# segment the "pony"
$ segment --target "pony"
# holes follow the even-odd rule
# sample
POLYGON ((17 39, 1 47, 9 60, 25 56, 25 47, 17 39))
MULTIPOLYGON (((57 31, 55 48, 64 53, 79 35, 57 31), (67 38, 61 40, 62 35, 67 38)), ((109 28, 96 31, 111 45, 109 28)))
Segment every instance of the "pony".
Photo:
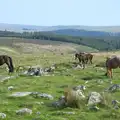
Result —
POLYGON ((86 55, 83 53, 75 53, 75 60, 78 58, 80 65, 82 62, 83 68, 84 70, 85 66, 86 60, 86 55))
POLYGON ((93 55, 89 53, 81 52, 79 53, 75 53, 75 61, 78 57, 79 62, 81 63, 82 62, 84 68, 86 66, 84 65, 88 63, 88 61, 92 64, 93 55))
POLYGON ((81 52, 80 53, 76 53, 75 56, 75 61, 78 57, 80 62, 81 62, 84 57, 85 60, 86 65, 87 64, 89 60, 89 63, 93 64, 92 63, 93 55, 89 53, 81 52), (86 55, 83 57, 81 56, 86 55), (79 57, 80 56, 82 57, 79 57))
POLYGON ((85 53, 87 57, 87 62, 88 64, 88 60, 91 65, 92 63, 93 55, 89 53, 85 53))
POLYGON ((0 55, 0 66, 4 64, 6 64, 8 66, 9 72, 10 73, 14 72, 14 68, 12 58, 10 56, 6 55, 0 55))
POLYGON ((111 78, 113 78, 112 71, 112 69, 120 68, 120 56, 119 56, 113 55, 115 56, 107 57, 106 60, 105 64, 106 62, 106 66, 107 72, 104 74, 110 77, 111 78))

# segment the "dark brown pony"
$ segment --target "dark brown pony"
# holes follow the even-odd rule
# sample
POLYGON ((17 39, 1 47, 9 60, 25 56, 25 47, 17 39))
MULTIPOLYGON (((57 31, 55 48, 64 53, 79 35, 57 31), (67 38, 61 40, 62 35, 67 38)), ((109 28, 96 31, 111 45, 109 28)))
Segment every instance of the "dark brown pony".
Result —
POLYGON ((10 56, 4 55, 0 55, 0 66, 4 64, 7 64, 9 70, 9 74, 10 73, 14 72, 14 69, 12 59, 10 56))
POLYGON ((89 60, 89 63, 93 64, 92 63, 93 55, 89 53, 85 53, 87 57, 87 64, 89 60))
POLYGON ((113 77, 112 74, 112 69, 115 69, 119 67, 120 69, 120 56, 113 56, 111 57, 107 57, 106 63, 106 67, 107 71, 105 75, 108 75, 111 79, 113 77))
POLYGON ((87 59, 85 54, 83 53, 76 53, 75 56, 75 60, 78 58, 80 65, 82 62, 83 68, 84 69, 85 68, 85 64, 87 59))
POLYGON ((76 53, 75 56, 75 61, 78 57, 80 63, 81 62, 84 60, 84 61, 87 65, 88 61, 92 64, 93 55, 89 53, 81 52, 80 53, 76 53))

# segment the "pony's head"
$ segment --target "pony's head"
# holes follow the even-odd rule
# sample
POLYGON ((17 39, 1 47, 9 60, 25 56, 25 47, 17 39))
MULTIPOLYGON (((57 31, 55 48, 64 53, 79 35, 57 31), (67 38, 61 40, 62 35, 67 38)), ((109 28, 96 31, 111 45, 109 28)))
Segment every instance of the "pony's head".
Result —
POLYGON ((14 67, 12 66, 10 66, 9 71, 9 73, 13 73, 14 71, 14 67))
POLYGON ((77 53, 75 53, 75 60, 78 58, 79 54, 77 53))

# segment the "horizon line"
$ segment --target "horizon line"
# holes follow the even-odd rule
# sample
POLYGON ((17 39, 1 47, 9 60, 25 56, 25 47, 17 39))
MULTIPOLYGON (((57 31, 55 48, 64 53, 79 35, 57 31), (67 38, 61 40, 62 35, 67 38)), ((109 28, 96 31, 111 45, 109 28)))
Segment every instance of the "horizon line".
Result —
POLYGON ((78 26, 91 27, 120 27, 120 25, 82 25, 76 24, 78 25, 71 25, 73 24, 69 25, 59 25, 61 24, 55 25, 38 25, 32 24, 28 24, 14 23, 10 23, 0 22, 0 24, 4 24, 13 25, 22 25, 33 26, 37 26, 46 27, 50 27, 63 26, 78 26))

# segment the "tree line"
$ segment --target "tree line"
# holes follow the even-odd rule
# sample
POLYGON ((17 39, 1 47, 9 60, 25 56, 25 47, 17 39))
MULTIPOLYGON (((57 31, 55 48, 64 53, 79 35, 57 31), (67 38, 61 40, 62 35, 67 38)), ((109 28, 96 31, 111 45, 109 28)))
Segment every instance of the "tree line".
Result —
POLYGON ((98 37, 100 38, 94 37, 83 37, 75 36, 61 35, 55 34, 51 32, 21 32, 23 33, 13 32, 8 31, 4 30, 6 31, 0 31, 0 37, 13 37, 24 38, 29 39, 42 40, 46 40, 57 41, 66 42, 78 44, 83 45, 97 49, 101 51, 105 51, 114 50, 120 49, 120 37, 98 37))

